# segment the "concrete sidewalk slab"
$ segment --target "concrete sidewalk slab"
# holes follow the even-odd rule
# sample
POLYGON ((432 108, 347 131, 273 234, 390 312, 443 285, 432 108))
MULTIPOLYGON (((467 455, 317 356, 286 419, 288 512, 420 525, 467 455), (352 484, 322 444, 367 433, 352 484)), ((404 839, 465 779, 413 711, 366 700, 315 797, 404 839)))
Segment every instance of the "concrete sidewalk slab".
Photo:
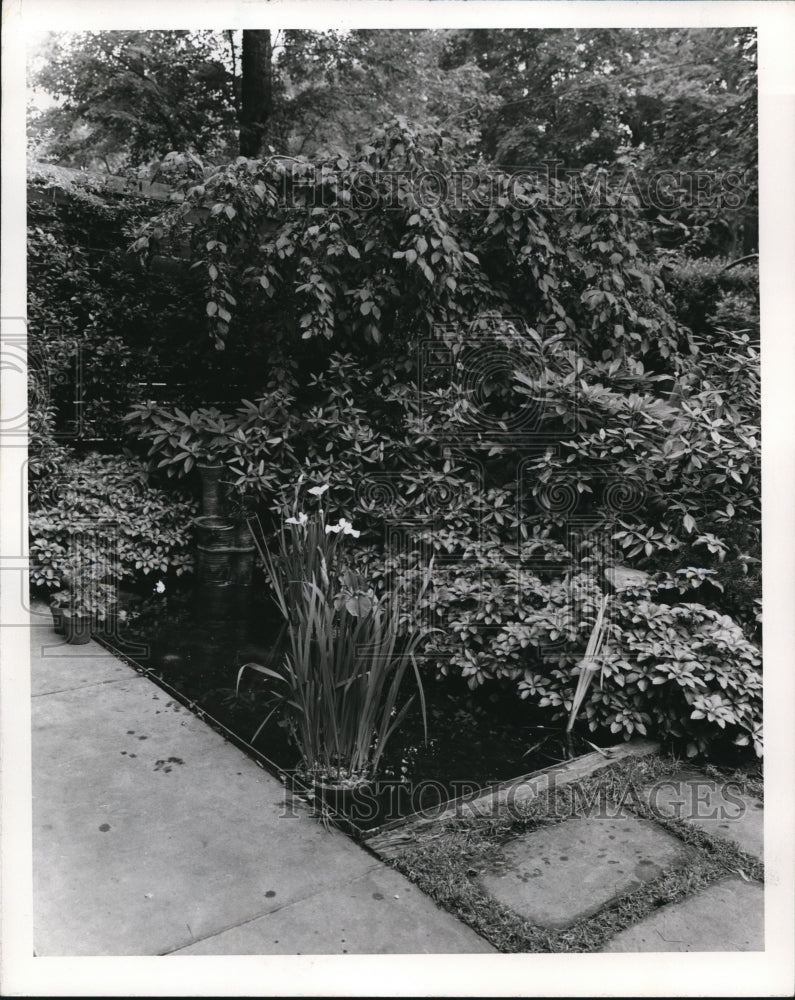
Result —
POLYGON ((131 669, 96 643, 79 646, 67 644, 64 638, 56 635, 51 627, 37 626, 31 629, 31 648, 36 667, 31 676, 31 694, 35 696, 128 678, 132 675, 131 669))
POLYGON ((559 929, 593 914, 616 898, 661 875, 665 869, 684 865, 694 854, 693 850, 652 822, 626 814, 620 817, 572 818, 514 838, 503 845, 500 869, 479 878, 479 883, 491 896, 535 924, 559 929))
MULTIPOLYGON (((378 866, 344 886, 335 885, 312 896, 277 909, 251 922, 177 951, 178 955, 249 954, 284 953, 287 944, 293 954, 343 954, 356 950, 376 954, 416 952, 431 954, 457 953, 461 951, 460 926, 441 926, 436 919, 437 907, 427 896, 392 869, 378 866), (318 913, 333 913, 337 915, 334 921, 318 920, 318 913)), ((480 938, 473 950, 485 953, 493 950, 480 938)))
POLYGON ((317 928, 316 954, 341 944, 351 953, 450 952, 490 952, 490 945, 339 831, 326 829, 303 808, 286 817, 282 784, 148 680, 108 655, 92 641, 85 657, 42 657, 40 642, 32 645, 33 701, 34 941, 36 955, 155 955, 187 950, 199 940, 204 954, 310 953, 317 928), (401 906, 383 905, 397 894, 401 906))
POLYGON ((764 852, 764 822, 762 801, 742 792, 738 783, 729 781, 720 783, 692 770, 682 770, 644 790, 643 794, 653 811, 659 816, 684 820, 692 823, 710 835, 728 840, 744 851, 762 861, 764 852))
POLYGON ((727 878, 678 903, 663 907, 644 920, 620 932, 602 950, 609 953, 622 952, 740 952, 764 950, 764 889, 759 883, 727 878))

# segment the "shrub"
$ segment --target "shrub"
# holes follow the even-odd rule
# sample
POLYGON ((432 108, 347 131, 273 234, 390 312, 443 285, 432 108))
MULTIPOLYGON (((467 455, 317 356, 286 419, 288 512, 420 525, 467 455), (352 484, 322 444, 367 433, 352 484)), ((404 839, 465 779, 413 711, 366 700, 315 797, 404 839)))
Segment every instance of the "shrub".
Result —
POLYGON ((28 412, 29 445, 28 452, 28 503, 32 512, 57 502, 57 485, 64 480, 64 471, 69 462, 71 454, 68 448, 56 438, 55 432, 56 410, 49 402, 46 396, 42 399, 35 390, 35 385, 31 379, 31 386, 34 391, 29 393, 28 412))
POLYGON ((64 561, 61 581, 65 588, 50 595, 50 602, 53 607, 58 608, 64 617, 89 618, 94 626, 104 622, 114 614, 118 601, 119 565, 101 544, 96 546, 82 544, 74 548, 64 561))
MULTIPOLYGON (((609 599, 607 637, 600 658, 600 677, 584 703, 584 721, 592 732, 619 734, 628 740, 634 733, 683 741, 689 755, 706 752, 717 744, 751 745, 762 755, 762 675, 760 650, 731 618, 697 603, 671 605, 660 603, 654 583, 618 593, 609 599)), ((492 555, 493 566, 485 571, 471 559, 456 566, 436 565, 426 603, 426 622, 439 628, 423 645, 423 661, 443 675, 463 675, 472 689, 503 678, 563 725, 574 704, 580 666, 602 599, 606 582, 585 574, 543 582, 538 576, 512 572, 503 552, 492 555)), ((385 573, 394 572, 408 585, 418 585, 421 571, 414 556, 384 567, 385 573)))
POLYGON ((729 297, 740 306, 746 321, 755 314, 758 327, 758 267, 750 265, 740 265, 725 270, 730 261, 724 258, 691 258, 678 256, 669 258, 663 270, 666 287, 670 293, 677 315, 681 321, 697 333, 704 333, 714 329, 714 319, 721 326, 721 316, 715 316, 723 299, 729 297))
MULTIPOLYGON (((761 654, 732 619, 697 603, 672 607, 655 603, 647 596, 621 596, 612 602, 612 620, 602 660, 602 684, 594 690, 584 709, 590 730, 607 729, 628 738, 635 732, 685 740, 689 755, 706 751, 719 740, 741 746, 752 744, 760 756, 762 752, 761 704, 762 700, 761 654)), ((542 657, 547 669, 528 667, 518 685, 523 698, 532 696, 540 705, 552 708, 554 717, 563 719, 570 709, 576 678, 571 654, 564 651, 542 657)), ((531 627, 530 637, 537 641, 545 634, 551 638, 558 620, 545 613, 531 627)))
POLYGON ((211 399, 219 374, 213 351, 195 343, 193 332, 202 321, 203 306, 192 292, 191 275, 180 277, 176 284, 167 273, 145 273, 127 253, 127 227, 151 210, 151 203, 137 197, 100 197, 87 191, 91 177, 73 170, 70 181, 44 188, 37 198, 35 191, 29 202, 28 249, 28 354, 30 371, 45 374, 50 404, 56 409, 57 430, 81 441, 120 441, 123 435, 121 418, 127 409, 156 394, 161 400, 178 398, 186 384, 204 399, 211 399), (75 399, 79 400, 79 421, 75 422, 75 399))
POLYGON ((62 474, 51 482, 52 499, 30 514, 30 536, 31 579, 34 586, 52 589, 61 587, 70 560, 85 541, 103 553, 106 562, 118 563, 120 579, 135 583, 152 574, 172 574, 178 577, 193 568, 191 523, 198 510, 191 500, 150 487, 145 467, 137 460, 93 454, 81 459, 71 459, 64 465, 62 474))
POLYGON ((254 503, 272 501, 279 491, 279 484, 290 481, 293 455, 290 439, 292 398, 277 382, 268 394, 253 401, 243 400, 233 412, 223 412, 216 407, 202 407, 187 414, 177 407, 168 407, 149 402, 133 408, 124 418, 130 437, 149 443, 148 457, 156 470, 164 470, 167 476, 187 477, 199 462, 225 465, 224 484, 242 507, 248 499, 254 503))
MULTIPOLYGON (((446 136, 395 118, 350 157, 239 160, 212 170, 192 161, 182 205, 172 205, 138 230, 132 248, 147 265, 182 242, 192 265, 174 273, 174 301, 183 303, 184 317, 166 337, 156 316, 143 324, 159 358, 158 334, 180 358, 179 401, 186 414, 213 401, 207 385, 217 383, 217 409, 238 424, 224 447, 230 482, 281 515, 280 487, 301 470, 332 485, 342 516, 362 526, 362 570, 378 595, 401 579, 416 589, 433 554, 436 558, 425 610, 444 631, 428 639, 427 661, 476 685, 504 678, 518 685, 528 670, 569 692, 604 586, 604 573, 616 559, 657 575, 662 591, 646 594, 639 622, 674 614, 671 627, 684 643, 685 620, 662 604, 674 594, 702 605, 707 632, 728 612, 753 636, 757 624, 750 610, 759 588, 759 389, 755 291, 749 270, 681 259, 664 279, 640 248, 650 233, 630 195, 597 205, 572 199, 558 203, 536 178, 509 178, 467 158, 446 136), (416 182, 429 172, 445 178, 469 168, 467 198, 421 199, 416 182), (515 415, 528 407, 537 411, 529 445, 510 430, 515 415), (443 366, 420 365, 428 343, 448 358, 443 366), (551 644, 559 644, 560 664, 545 660, 551 644)), ((724 731, 715 717, 694 718, 687 698, 672 699, 678 722, 666 714, 662 705, 648 713, 661 734, 677 731, 706 740, 724 731)), ((626 684, 623 672, 605 672, 602 694, 611 708, 598 715, 599 722, 630 734, 633 715, 619 715, 626 684)), ((143 433, 173 468, 185 469, 191 457, 178 432, 172 441, 143 433)), ((745 639, 723 647, 728 670, 759 675, 745 639)), ((631 607, 627 595, 612 599, 616 609, 631 607)), ((738 734, 750 733, 741 712, 738 734)))
MULTIPOLYGON (((715 644, 711 652, 689 656, 697 675, 696 695, 721 701, 729 715, 704 710, 669 682, 662 664, 638 705, 628 702, 626 673, 607 664, 599 694, 591 696, 589 722, 627 736, 648 726, 655 736, 680 737, 698 751, 725 735, 721 717, 735 742, 761 747, 761 654, 724 611, 732 609, 755 636, 754 597, 760 593, 753 552, 758 552, 758 386, 757 350, 747 336, 726 333, 724 353, 700 352, 686 368, 685 388, 693 386, 685 404, 666 402, 653 394, 654 381, 628 363, 594 363, 553 350, 532 391, 544 385, 546 425, 555 425, 560 448, 523 460, 528 477, 523 487, 515 477, 522 456, 508 445, 492 447, 491 467, 469 465, 462 451, 444 456, 443 446, 462 400, 453 385, 435 392, 432 421, 418 422, 409 414, 403 437, 389 434, 362 409, 335 409, 335 398, 366 399, 361 383, 368 376, 341 359, 331 366, 325 386, 329 399, 310 435, 313 459, 338 490, 348 489, 350 517, 393 528, 393 545, 384 556, 375 531, 369 534, 370 577, 377 582, 394 576, 415 587, 431 553, 437 555, 427 607, 440 631, 424 649, 425 661, 441 672, 462 675, 472 687, 503 677, 522 684, 529 668, 534 681, 520 690, 549 708, 571 705, 576 673, 613 556, 599 547, 611 538, 631 563, 658 572, 652 594, 616 597, 615 621, 631 614, 639 619, 623 641, 626 664, 641 654, 664 615, 676 637, 675 657, 682 658, 692 641, 715 644), (713 606, 694 611, 654 602, 656 592, 669 598, 672 589, 689 603, 711 588, 713 606), (572 508, 557 515, 544 505, 556 489, 571 492, 572 508), (639 502, 621 513, 610 487, 634 491, 639 502), (583 496, 591 532, 570 533, 583 496), (574 365, 579 364, 581 400, 576 407, 570 395, 574 365), (377 487, 372 496, 349 487, 369 480, 377 487), (747 590, 732 592, 728 582, 741 573, 747 590), (575 575, 591 565, 600 572, 600 580, 575 575), (556 647, 560 651, 548 660, 544 651, 556 647), (493 475, 491 486, 476 469, 493 475)), ((386 387, 368 412, 389 412, 388 400, 404 398, 403 388, 386 387)))

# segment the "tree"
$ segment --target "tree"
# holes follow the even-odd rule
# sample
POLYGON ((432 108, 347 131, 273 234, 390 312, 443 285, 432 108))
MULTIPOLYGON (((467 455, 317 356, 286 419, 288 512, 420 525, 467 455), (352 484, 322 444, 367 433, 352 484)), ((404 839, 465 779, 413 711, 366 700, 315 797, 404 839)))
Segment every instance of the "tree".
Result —
POLYGON ((267 30, 244 30, 242 34, 242 74, 240 120, 240 155, 253 158, 259 155, 266 137, 269 123, 272 116, 272 53, 271 32, 267 30))
POLYGON ((655 44, 647 47, 633 74, 638 95, 653 109, 647 129, 651 134, 641 159, 647 171, 663 169, 687 175, 692 190, 683 192, 682 204, 669 215, 683 227, 686 248, 697 255, 721 253, 733 258, 758 248, 758 156, 756 46, 755 28, 727 28, 723 29, 687 29, 654 33, 655 44), (711 187, 709 177, 717 181, 711 187))
POLYGON ((40 65, 31 82, 57 99, 59 104, 31 117, 31 135, 42 144, 49 157, 65 164, 86 167, 98 163, 113 171, 161 157, 171 150, 185 150, 213 158, 228 154, 236 125, 234 83, 228 62, 227 41, 222 34, 205 31, 114 31, 50 36, 37 56, 40 65))
POLYGON ((450 32, 402 30, 368 30, 336 32, 246 30, 239 32, 110 32, 51 36, 39 53, 32 83, 58 99, 58 105, 31 116, 30 133, 45 155, 70 166, 104 165, 109 171, 148 163, 173 151, 194 153, 215 163, 239 154, 257 157, 266 143, 287 154, 312 153, 321 148, 352 152, 357 141, 379 123, 399 114, 423 124, 446 125, 453 135, 478 138, 478 121, 494 102, 487 90, 487 77, 471 60, 444 70, 441 64, 450 32))
MULTIPOLYGON (((481 117, 483 154, 511 170, 555 161, 566 168, 581 168, 587 164, 633 171, 643 184, 654 183, 658 173, 687 174, 680 189, 669 192, 676 205, 656 233, 658 242, 706 254, 750 252, 756 245, 756 43, 754 29, 730 28, 723 29, 609 30, 468 30, 455 33, 447 46, 444 65, 451 68, 472 60, 488 75, 498 106, 481 117), (734 190, 728 198, 724 181, 734 190), (702 190, 689 189, 700 182, 702 190)), ((650 219, 659 215, 662 198, 647 197, 650 219)))
POLYGON ((472 60, 488 75, 491 92, 498 98, 495 107, 481 119, 484 155, 508 168, 533 166, 547 159, 558 160, 571 167, 612 162, 628 136, 623 114, 629 99, 625 70, 643 46, 643 38, 628 30, 565 31, 552 29, 480 30, 457 31, 449 41, 443 65, 448 69, 472 60))
MULTIPOLYGON (((174 150, 194 153, 211 162, 261 154, 265 142, 278 152, 296 156, 321 151, 352 154, 359 139, 380 122, 399 115, 418 124, 442 128, 472 154, 514 170, 553 161, 578 170, 589 164, 634 171, 648 185, 661 170, 688 175, 658 225, 658 243, 701 253, 741 255, 756 248, 756 109, 755 36, 752 29, 465 30, 243 31, 242 44, 238 32, 104 32, 51 38, 33 81, 62 102, 33 118, 30 129, 59 161, 85 166, 99 160, 109 169, 143 165, 174 150), (734 199, 699 191, 696 200, 686 188, 698 172, 732 180, 734 199)), ((659 217, 662 198, 649 197, 649 219, 659 217)))
POLYGON ((345 32, 286 31, 277 65, 285 88, 280 113, 289 121, 287 153, 310 154, 321 148, 353 152, 356 142, 378 125, 399 115, 422 125, 445 127, 455 138, 473 141, 479 137, 479 122, 496 101, 488 92, 488 77, 471 59, 446 68, 442 65, 453 31, 367 29, 345 32))

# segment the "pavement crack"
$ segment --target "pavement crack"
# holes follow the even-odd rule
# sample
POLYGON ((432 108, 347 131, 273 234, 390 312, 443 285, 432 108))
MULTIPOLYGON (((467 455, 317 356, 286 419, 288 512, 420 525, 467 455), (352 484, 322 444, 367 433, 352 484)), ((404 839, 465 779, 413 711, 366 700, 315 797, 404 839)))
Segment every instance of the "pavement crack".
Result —
POLYGON ((32 699, 42 698, 48 696, 80 690, 85 688, 119 683, 129 681, 131 677, 122 677, 88 682, 67 687, 35 693, 31 694, 32 699))
MULTIPOLYGON (((278 905, 269 907, 245 919, 232 923, 214 931, 192 938, 189 942, 181 944, 176 947, 157 953, 161 956, 176 954, 191 946, 220 936, 227 932, 250 924, 267 916, 271 916, 285 909, 303 902, 319 894, 326 892, 333 887, 333 883, 326 885, 320 885, 307 892, 298 895, 278 905)), ((383 864, 377 864, 367 869, 354 878, 349 880, 346 884, 355 883, 368 876, 375 870, 383 869, 383 864)), ((190 927, 186 924, 190 932, 190 927)))

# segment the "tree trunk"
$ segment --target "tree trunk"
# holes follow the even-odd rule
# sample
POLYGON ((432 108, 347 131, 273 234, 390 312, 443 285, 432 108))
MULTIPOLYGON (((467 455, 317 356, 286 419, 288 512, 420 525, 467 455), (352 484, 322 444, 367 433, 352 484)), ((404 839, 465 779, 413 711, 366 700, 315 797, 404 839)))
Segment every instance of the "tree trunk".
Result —
POLYGON ((242 41, 242 78, 240 124, 240 155, 248 157, 256 157, 260 154, 266 135, 271 114, 272 95, 271 82, 271 62, 272 46, 270 30, 244 30, 242 41))

